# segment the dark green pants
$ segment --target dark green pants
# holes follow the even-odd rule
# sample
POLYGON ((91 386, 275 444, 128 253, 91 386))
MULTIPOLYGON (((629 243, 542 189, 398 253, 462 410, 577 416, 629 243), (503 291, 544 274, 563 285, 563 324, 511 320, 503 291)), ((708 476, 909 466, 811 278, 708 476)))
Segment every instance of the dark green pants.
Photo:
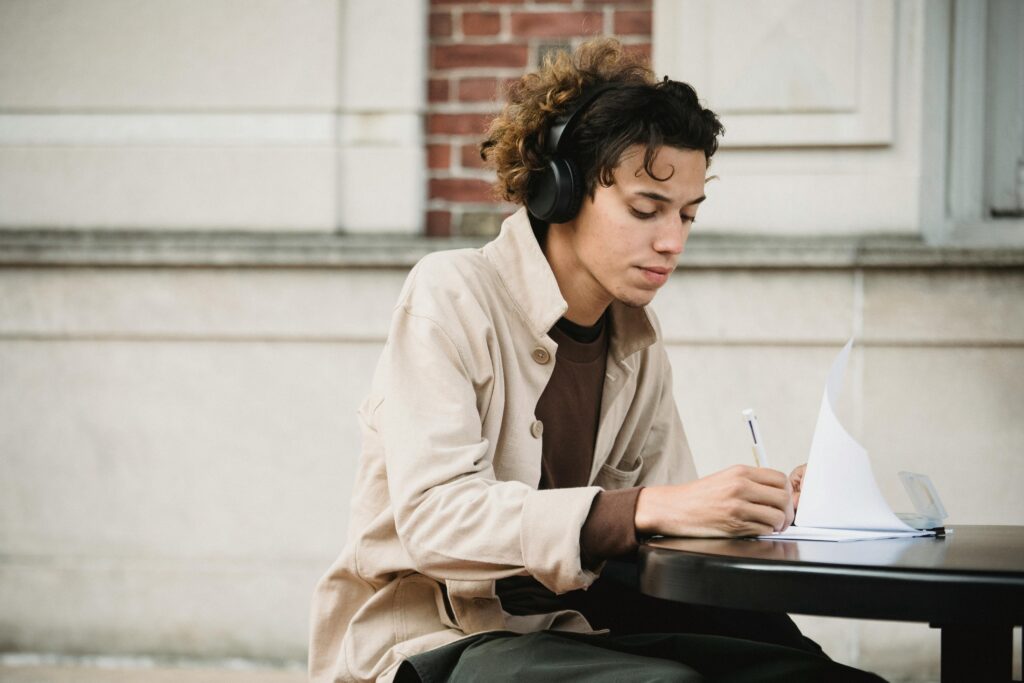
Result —
POLYGON ((493 633, 480 636, 462 651, 446 680, 455 683, 475 681, 501 681, 566 683, 577 681, 600 683, 659 682, 696 682, 748 683, 774 681, 789 683, 808 682, 846 683, 877 682, 877 677, 837 664, 825 656, 782 646, 719 636, 686 634, 586 635, 546 632, 521 635, 493 633))
POLYGON ((411 658, 399 670, 396 682, 525 681, 590 682, 667 681, 740 683, 865 682, 877 683, 883 679, 833 662, 817 644, 803 636, 788 615, 712 608, 676 603, 646 596, 637 589, 635 566, 625 563, 611 563, 588 591, 576 591, 559 597, 561 607, 581 611, 593 627, 612 631, 604 635, 584 635, 549 631, 530 634, 494 633, 481 634, 411 658))

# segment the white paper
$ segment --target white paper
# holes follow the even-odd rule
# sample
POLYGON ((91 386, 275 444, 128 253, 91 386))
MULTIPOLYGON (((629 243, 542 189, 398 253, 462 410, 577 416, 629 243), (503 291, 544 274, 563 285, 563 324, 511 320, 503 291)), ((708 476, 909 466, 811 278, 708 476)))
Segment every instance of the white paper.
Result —
POLYGON ((906 538, 918 536, 931 535, 931 532, 914 530, 910 532, 893 531, 889 532, 852 529, 828 529, 824 528, 791 526, 785 531, 758 537, 764 539, 786 541, 800 540, 842 542, 847 541, 872 540, 895 538, 906 538))
POLYGON ((846 367, 853 342, 851 338, 838 354, 829 371, 803 480, 795 525, 785 532, 760 537, 781 540, 854 540, 929 535, 905 524, 894 514, 878 488, 866 450, 846 431, 836 416, 834 409, 841 391, 846 367), (848 533, 854 530, 861 533, 848 533))

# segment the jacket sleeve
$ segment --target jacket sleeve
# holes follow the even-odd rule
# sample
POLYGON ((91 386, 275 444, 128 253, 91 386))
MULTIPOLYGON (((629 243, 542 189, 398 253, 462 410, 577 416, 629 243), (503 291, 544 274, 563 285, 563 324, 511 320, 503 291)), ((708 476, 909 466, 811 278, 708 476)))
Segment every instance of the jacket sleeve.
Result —
POLYGON ((447 330, 430 318, 400 307, 396 312, 384 354, 384 399, 379 409, 388 480, 397 533, 416 570, 437 580, 489 580, 528 573, 557 594, 589 585, 596 575, 581 567, 579 534, 599 487, 539 491, 519 481, 497 481, 493 465, 493 447, 484 436, 481 417, 493 379, 494 368, 471 367, 465 348, 452 337, 460 332, 447 330))

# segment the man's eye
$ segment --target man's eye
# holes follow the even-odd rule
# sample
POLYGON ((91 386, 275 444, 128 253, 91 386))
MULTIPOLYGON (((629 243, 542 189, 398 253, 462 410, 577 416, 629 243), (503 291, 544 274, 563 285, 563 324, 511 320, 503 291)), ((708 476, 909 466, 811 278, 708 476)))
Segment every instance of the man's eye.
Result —
POLYGON ((689 222, 690 224, 695 223, 695 217, 687 214, 680 214, 681 219, 685 223, 689 222))
POLYGON ((652 218, 656 215, 656 212, 643 212, 636 209, 630 206, 630 211, 632 215, 640 219, 646 220, 652 218))

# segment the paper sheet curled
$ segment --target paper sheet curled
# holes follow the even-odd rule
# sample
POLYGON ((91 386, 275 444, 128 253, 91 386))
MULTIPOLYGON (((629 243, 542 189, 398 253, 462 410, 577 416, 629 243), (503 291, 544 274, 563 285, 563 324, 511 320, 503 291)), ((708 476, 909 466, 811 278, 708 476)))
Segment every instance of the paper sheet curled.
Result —
POLYGON ((836 416, 834 408, 840 393, 847 363, 853 343, 851 338, 835 359, 829 372, 808 459, 806 472, 801 488, 801 495, 793 532, 799 533, 799 527, 813 527, 829 529, 853 529, 886 532, 918 532, 905 524, 894 514, 882 495, 875 480, 866 450, 846 431, 836 416))

